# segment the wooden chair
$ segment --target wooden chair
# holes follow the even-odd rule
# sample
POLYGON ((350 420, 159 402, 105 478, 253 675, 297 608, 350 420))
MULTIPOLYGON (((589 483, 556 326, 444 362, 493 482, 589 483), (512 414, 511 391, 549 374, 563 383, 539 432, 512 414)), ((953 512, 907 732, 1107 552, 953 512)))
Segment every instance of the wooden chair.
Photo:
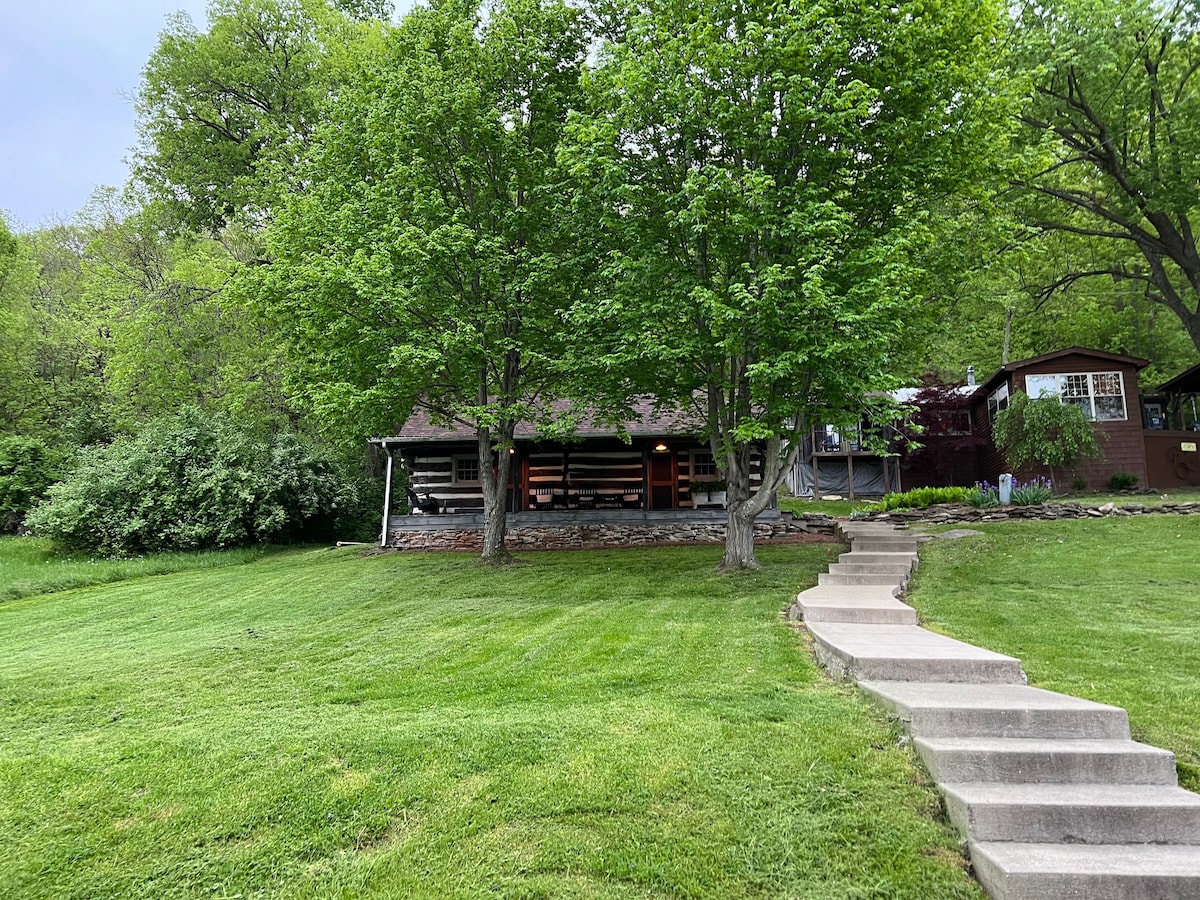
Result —
POLYGON ((413 488, 410 486, 406 488, 410 511, 418 511, 424 514, 440 514, 444 509, 443 504, 427 492, 423 497, 419 496, 413 488))

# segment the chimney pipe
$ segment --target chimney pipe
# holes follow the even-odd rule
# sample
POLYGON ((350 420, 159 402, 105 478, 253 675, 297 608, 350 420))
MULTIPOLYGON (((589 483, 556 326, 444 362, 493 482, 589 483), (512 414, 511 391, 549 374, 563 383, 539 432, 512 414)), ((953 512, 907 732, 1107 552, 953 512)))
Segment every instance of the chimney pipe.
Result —
POLYGON ((967 387, 976 387, 975 367, 972 364, 967 367, 967 387))

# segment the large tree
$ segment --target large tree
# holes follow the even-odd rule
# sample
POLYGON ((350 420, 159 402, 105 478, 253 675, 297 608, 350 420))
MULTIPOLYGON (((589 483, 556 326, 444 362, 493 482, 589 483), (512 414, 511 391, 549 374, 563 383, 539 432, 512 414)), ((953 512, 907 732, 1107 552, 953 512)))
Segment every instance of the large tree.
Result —
POLYGON ((104 372, 111 336, 104 315, 84 302, 82 260, 87 239, 84 230, 74 225, 62 225, 16 236, 16 251, 0 284, 0 432, 12 432, 71 443, 83 443, 106 436, 100 411, 104 404, 104 372))
POLYGON ((588 42, 580 13, 558 0, 510 0, 492 7, 485 19, 469 4, 445 2, 412 11, 327 108, 328 123, 315 133, 302 174, 308 189, 292 198, 271 235, 272 265, 256 273, 259 293, 288 318, 303 367, 298 381, 320 417, 357 433, 395 428, 419 404, 440 421, 461 423, 475 432, 484 498, 484 559, 505 560, 505 494, 516 422, 547 417, 560 367, 562 327, 558 313, 566 306, 559 210, 562 190, 554 158, 568 107, 575 93, 588 42))
POLYGON ((208 7, 209 30, 200 32, 185 12, 174 15, 145 67, 137 100, 141 144, 135 155, 137 178, 169 205, 182 223, 194 229, 218 230, 233 222, 260 223, 291 183, 294 144, 316 127, 318 107, 336 87, 347 62, 347 48, 379 30, 358 25, 360 20, 386 16, 391 6, 384 0, 213 0, 208 7))
POLYGON ((1047 292, 1095 277, 1132 282, 1144 289, 1145 296, 1179 318, 1195 346, 1200 350, 1200 258, 1192 219, 1200 206, 1200 93, 1196 79, 1200 64, 1200 9, 1194 0, 1050 0, 1022 6, 1017 18, 1014 60, 1034 78, 1031 95, 1021 113, 1034 170, 1015 182, 1022 192, 1024 218, 1037 230, 1091 239, 1094 249, 1069 260, 1041 286, 1047 292))
POLYGON ((79 217, 78 228, 87 240, 82 249, 80 294, 86 308, 103 317, 109 344, 103 373, 111 399, 109 417, 116 428, 126 430, 187 405, 233 413, 246 422, 283 424, 292 416, 284 397, 278 330, 248 305, 236 303, 224 289, 246 260, 254 242, 242 240, 240 231, 231 225, 215 236, 173 233, 162 224, 166 214, 160 203, 150 202, 131 188, 123 193, 99 192, 79 217))
POLYGON ((929 287, 925 262, 955 196, 981 182, 984 164, 1001 145, 1001 85, 997 84, 998 14, 995 4, 963 0, 927 3, 817 2, 686 0, 627 4, 617 38, 604 47, 590 87, 591 110, 573 123, 573 145, 565 150, 581 187, 580 222, 594 224, 601 286, 575 320, 596 329, 596 347, 612 336, 601 371, 621 373, 614 390, 626 390, 625 374, 668 403, 696 403, 729 492, 727 534, 723 568, 754 568, 753 522, 773 496, 807 429, 824 421, 853 420, 905 365, 923 318, 923 300, 929 287), (756 450, 764 460, 760 490, 752 496, 751 459, 756 450))

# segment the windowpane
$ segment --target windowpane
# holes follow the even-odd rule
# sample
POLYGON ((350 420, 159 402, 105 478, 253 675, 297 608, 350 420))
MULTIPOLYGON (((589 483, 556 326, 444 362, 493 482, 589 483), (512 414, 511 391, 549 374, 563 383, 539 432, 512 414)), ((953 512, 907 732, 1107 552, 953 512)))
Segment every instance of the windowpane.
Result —
POLYGON ((693 468, 692 475, 693 478, 715 478, 717 474, 717 469, 712 452, 702 451, 693 451, 692 456, 692 464, 693 468))
POLYGON ((998 412, 1005 410, 1008 406, 1009 394, 1008 383, 1003 383, 993 392, 988 396, 988 407, 990 416, 994 419, 998 412))
POLYGON ((1067 375, 1063 376, 1062 395, 1065 398, 1089 398, 1089 384, 1087 375, 1067 375))
POLYGON ((1036 399, 1045 396, 1059 397, 1059 375, 1026 375, 1027 392, 1030 398, 1036 399))
POLYGON ((1100 420, 1118 420, 1126 418, 1125 413, 1123 398, 1119 396, 1097 396, 1095 400, 1096 418, 1100 420))
POLYGON ((1092 375, 1093 381, 1093 391, 1096 396, 1114 396, 1118 397, 1122 395, 1122 390, 1121 379, 1119 373, 1096 373, 1092 375))
POLYGON ((455 481, 460 482, 480 482, 480 477, 479 462, 477 458, 469 457, 457 457, 455 460, 455 481))
POLYGON ((1080 407, 1083 412, 1085 417, 1089 419, 1094 419, 1091 400, 1088 396, 1082 397, 1067 397, 1063 398, 1063 403, 1073 405, 1080 407))

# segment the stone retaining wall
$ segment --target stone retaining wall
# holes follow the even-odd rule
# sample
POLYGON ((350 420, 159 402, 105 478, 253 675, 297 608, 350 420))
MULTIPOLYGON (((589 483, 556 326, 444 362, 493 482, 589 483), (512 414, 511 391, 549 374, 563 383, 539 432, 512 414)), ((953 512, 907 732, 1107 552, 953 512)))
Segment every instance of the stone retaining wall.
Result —
POLYGON ((951 524, 1000 521, 1024 519, 1041 520, 1075 519, 1170 514, 1177 515, 1200 514, 1200 503, 1194 502, 1153 504, 1125 503, 1106 503, 1102 505, 1088 505, 1070 502, 1057 502, 1038 505, 978 508, 963 504, 944 504, 922 509, 873 513, 857 521, 885 522, 895 524, 921 523, 928 524, 951 524))
MULTIPOLYGON (((506 530, 507 546, 513 551, 579 549, 599 549, 617 547, 695 544, 721 544, 725 539, 724 523, 667 522, 633 523, 606 522, 590 524, 573 523, 560 525, 512 526, 506 530)), ((836 520, 824 515, 793 516, 785 513, 779 519, 755 525, 755 538, 757 543, 812 542, 836 542, 836 520)), ((482 532, 477 527, 448 530, 414 530, 394 529, 389 532, 388 546, 396 549, 434 551, 482 551, 482 532)))

